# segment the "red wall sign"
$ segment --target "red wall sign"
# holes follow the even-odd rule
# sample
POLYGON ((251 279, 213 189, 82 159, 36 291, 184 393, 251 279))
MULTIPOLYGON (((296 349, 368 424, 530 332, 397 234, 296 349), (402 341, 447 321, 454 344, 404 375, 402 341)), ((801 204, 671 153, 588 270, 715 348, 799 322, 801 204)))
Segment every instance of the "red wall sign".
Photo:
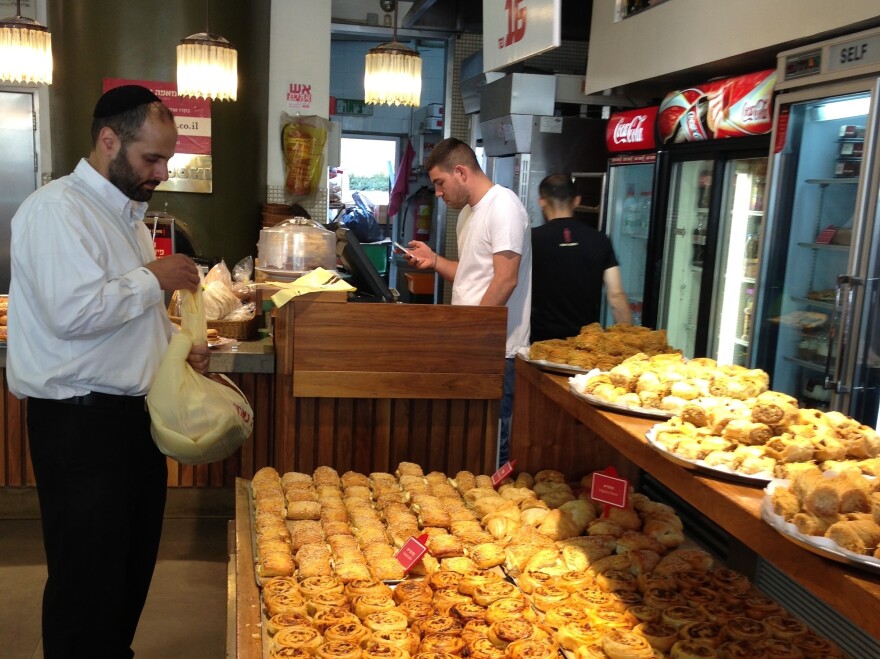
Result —
POLYGON ((638 150, 652 150, 656 148, 655 133, 655 124, 658 111, 658 105, 644 108, 613 113, 610 118, 606 130, 606 144, 609 152, 633 151, 638 150))

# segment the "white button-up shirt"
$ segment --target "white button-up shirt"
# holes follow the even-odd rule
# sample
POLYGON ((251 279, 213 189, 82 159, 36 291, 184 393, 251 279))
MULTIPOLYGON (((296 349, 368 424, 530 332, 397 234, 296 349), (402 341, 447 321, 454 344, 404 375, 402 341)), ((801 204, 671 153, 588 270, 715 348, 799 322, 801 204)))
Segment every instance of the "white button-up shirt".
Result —
POLYGON ((114 394, 146 395, 168 343, 172 330, 164 309, 164 295, 156 278, 143 265, 156 258, 150 234, 142 220, 148 204, 132 201, 83 159, 72 174, 47 184, 25 200, 12 220, 11 259, 12 274, 8 318, 7 376, 11 392, 17 396, 62 399, 95 391, 114 394))

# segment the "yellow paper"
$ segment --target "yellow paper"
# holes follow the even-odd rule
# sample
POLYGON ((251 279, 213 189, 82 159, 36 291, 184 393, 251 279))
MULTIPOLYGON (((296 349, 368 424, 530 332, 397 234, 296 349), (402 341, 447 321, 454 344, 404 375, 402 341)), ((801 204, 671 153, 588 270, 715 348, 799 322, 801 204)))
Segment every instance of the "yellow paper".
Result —
POLYGON ((316 268, 293 282, 266 282, 281 289, 271 297, 272 302, 278 309, 295 297, 311 292, 330 291, 341 291, 348 292, 357 290, 347 283, 335 273, 322 268, 316 268))

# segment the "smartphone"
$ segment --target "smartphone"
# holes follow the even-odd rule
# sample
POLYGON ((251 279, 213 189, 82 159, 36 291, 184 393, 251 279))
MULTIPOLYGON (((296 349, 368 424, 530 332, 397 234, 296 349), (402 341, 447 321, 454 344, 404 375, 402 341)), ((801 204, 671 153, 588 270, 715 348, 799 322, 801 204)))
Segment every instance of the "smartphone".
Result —
POLYGON ((397 251, 405 255, 411 255, 411 254, 410 250, 399 243, 395 241, 393 241, 393 245, 396 251, 397 251))

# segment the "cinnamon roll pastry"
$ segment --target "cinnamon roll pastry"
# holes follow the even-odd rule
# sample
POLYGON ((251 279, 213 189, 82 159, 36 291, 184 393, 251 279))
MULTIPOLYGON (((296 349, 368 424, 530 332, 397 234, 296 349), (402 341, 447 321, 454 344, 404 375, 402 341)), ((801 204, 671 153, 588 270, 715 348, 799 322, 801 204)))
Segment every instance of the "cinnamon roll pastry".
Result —
POLYGON ((460 655, 465 646, 464 640, 459 636, 448 634, 429 634, 422 637, 421 643, 418 648, 418 653, 428 653, 432 652, 437 653, 441 652, 451 654, 456 656, 460 655))
POLYGON ((733 641, 758 641, 769 636, 769 632, 766 625, 762 622, 741 616, 730 619, 724 626, 724 632, 726 637, 733 641))
POLYGON ((463 625, 460 621, 450 616, 441 615, 437 615, 426 618, 420 620, 413 626, 412 631, 424 637, 430 635, 453 635, 460 636, 463 625))
POLYGON ((360 647, 372 634, 371 630, 361 624, 348 622, 350 623, 338 623, 327 628, 324 633, 324 638, 325 642, 335 641, 352 643, 356 646, 360 647))
POLYGON ((381 581, 373 578, 357 579, 347 582, 344 587, 344 591, 347 597, 351 600, 358 596, 366 594, 392 596, 393 592, 390 587, 381 581))
POLYGON ((681 606, 686 604, 684 597, 676 590, 661 588, 651 588, 644 593, 644 603, 661 611, 671 606, 681 606))
POLYGON ((470 659, 506 659, 508 655, 505 649, 496 647, 486 636, 479 638, 475 638, 465 643, 465 651, 470 659))
POLYGON ((573 604, 589 609, 601 607, 609 607, 611 598, 610 593, 605 592, 597 588, 593 588, 571 594, 570 599, 573 604))
POLYGON ((440 570, 433 573, 424 581, 434 590, 451 587, 456 588, 464 575, 457 572, 446 570, 440 570))
POLYGON ((575 655, 576 659, 608 659, 608 655, 604 651, 600 640, 587 646, 581 646, 575 649, 575 655))
POLYGON ((636 576, 630 571, 622 569, 610 569, 596 575, 596 582, 599 587, 608 591, 621 591, 625 590, 634 591, 638 590, 638 584, 636 576))
POLYGON ((677 572, 674 576, 675 581, 681 589, 685 589, 695 587, 711 587, 713 583, 711 574, 704 571, 692 570, 677 572))
POLYGON ((718 587, 737 591, 743 593, 748 592, 751 586, 750 582, 746 576, 732 569, 721 567, 712 571, 710 575, 714 584, 718 587))
POLYGON ((522 639, 512 642, 506 649, 508 659, 556 659, 559 655, 559 648, 556 643, 548 639, 522 639))
POLYGON ((793 640, 794 645, 801 650, 807 659, 811 659, 814 657, 839 657, 844 656, 837 646, 826 639, 820 637, 810 632, 793 640))
POLYGON ((718 601, 705 604, 698 607, 703 613, 707 621, 723 624, 734 618, 739 617, 743 615, 743 608, 741 605, 718 601))
POLYGON ((368 643, 373 643, 393 646, 406 653, 407 655, 416 653, 420 640, 418 634, 408 630, 391 630, 389 631, 379 631, 373 632, 369 639, 368 643))
POLYGON ((285 592, 291 592, 296 593, 300 592, 299 585, 295 579, 291 577, 274 577, 263 580, 261 591, 264 598, 268 595, 285 592))
POLYGON ((353 601, 353 610, 355 614, 359 619, 364 620, 369 614, 387 611, 397 608, 394 601, 389 595, 380 594, 375 595, 371 594, 367 594, 356 597, 353 601))
POLYGON ((490 624, 485 620, 471 620, 466 623, 462 629, 461 634, 467 645, 478 639, 484 639, 488 640, 488 632, 490 624))
POLYGON ((397 604, 411 600, 431 603, 434 593, 428 584, 422 580, 407 580, 397 584, 393 592, 393 599, 397 604))
POLYGON ((795 645, 793 641, 773 638, 760 640, 758 644, 765 652, 766 659, 801 659, 805 656, 801 650, 795 645))
POLYGON ((746 598, 744 602, 743 601, 745 616, 758 620, 763 620, 767 617, 784 613, 781 608, 778 602, 770 598, 757 595, 746 598))
POLYGON ((567 623, 576 621, 587 620, 587 617, 582 608, 569 604, 564 603, 553 606, 545 612, 544 623, 553 629, 558 630, 567 623))
POLYGON ((633 627, 634 623, 634 618, 627 613, 617 611, 610 609, 596 609, 588 613, 592 622, 599 626, 607 628, 614 628, 629 629, 633 627))
POLYGON ((714 647, 707 644, 691 640, 680 640, 675 643, 671 649, 670 655, 671 659, 716 659, 718 655, 714 647))
POLYGON ((679 630, 679 635, 682 640, 690 640, 716 648, 723 642, 723 624, 703 621, 687 624, 679 630))
POLYGON ((761 646, 760 642, 743 640, 739 641, 728 641, 722 644, 717 650, 718 656, 722 659, 766 659, 765 649, 761 646))
POLYGON ((306 601, 308 614, 313 616, 319 611, 328 609, 345 608, 350 608, 350 604, 348 599, 344 593, 328 592, 330 591, 317 594, 310 599, 306 601))
POLYGON ((409 600, 398 605, 397 609, 406 616, 410 624, 419 619, 425 618, 435 614, 435 608, 433 604, 428 602, 409 600))
POLYGON ((806 634, 809 630, 807 626, 795 618, 787 615, 771 615, 762 620, 773 638, 790 641, 799 636, 806 634))
POLYGON ((679 629, 690 623, 703 621, 704 617, 703 613, 696 608, 684 605, 674 605, 666 608, 662 611, 661 618, 663 622, 679 629))
POLYGON ((611 629, 605 633, 602 639, 602 648, 609 659, 652 659, 654 655, 653 648, 644 637, 635 632, 621 629, 611 629))
POLYGON ((282 648, 275 648, 270 651, 268 655, 269 659, 312 659, 313 655, 309 650, 302 648, 284 647, 282 648))
POLYGON ((644 622, 636 625, 634 631, 642 637, 654 648, 662 652, 668 652, 678 639, 678 634, 677 629, 667 624, 658 622, 644 622))
POLYGON ((322 633, 332 625, 342 623, 361 623, 355 614, 346 608, 342 607, 334 607, 318 611, 311 617, 313 626, 322 633))
POLYGON ((718 593, 710 587, 696 586, 695 587, 685 588, 679 591, 686 604, 695 608, 699 608, 704 605, 713 602, 718 601, 718 593))
POLYGON ((643 603, 643 598, 641 594, 635 591, 614 591, 609 594, 609 605, 613 610, 621 612, 629 611, 632 607, 643 603))
POLYGON ((546 572, 540 571, 525 571, 517 577, 517 584, 524 593, 530 594, 539 588, 545 585, 557 585, 557 578, 546 572))
POLYGON ((529 621, 521 619, 512 619, 493 623, 489 626, 488 637, 491 642, 497 647, 506 649, 513 641, 534 637, 536 631, 535 624, 529 621))
POLYGON ((485 619, 486 615, 486 607, 480 605, 474 602, 461 602, 452 606, 450 610, 450 616, 458 619, 463 625, 473 619, 485 619))
POLYGON ((654 573, 640 575, 637 580, 639 591, 643 593, 647 592, 652 589, 656 588, 672 590, 679 588, 673 575, 663 575, 654 573))
POLYGON ((360 659, 361 655, 361 650, 359 646, 346 641, 337 641, 335 642, 326 642, 318 646, 314 651, 314 655, 319 659, 360 659))
POLYGON ((267 632, 270 636, 274 636, 277 632, 286 627, 298 627, 296 626, 312 627, 310 619, 306 616, 298 614, 280 613, 268 618, 266 626, 267 632))
POLYGON ((550 585, 544 585, 535 590, 531 595, 533 604, 539 611, 544 612, 553 606, 564 602, 571 597, 570 593, 556 586, 550 585))
POLYGON ((273 637, 273 647, 296 647, 312 651, 323 643, 323 639, 320 633, 316 628, 298 627, 281 628, 273 637))
POLYGON ((553 578, 553 584, 566 591, 572 593, 586 589, 594 585, 595 581, 595 577, 585 570, 581 571, 567 571, 553 578))
POLYGON ((380 643, 373 640, 368 640, 361 649, 361 659, 409 659, 410 653, 394 646, 380 643))
MULTIPOLYGON (((489 606, 493 602, 502 598, 511 598, 522 597, 521 591, 513 584, 504 580, 495 580, 480 585, 475 588, 473 595, 473 600, 478 604, 485 607, 489 606)), ((536 598, 541 589, 535 593, 536 598)), ((461 584, 459 584, 459 590, 461 590, 461 584)), ((565 593, 566 598, 569 593, 565 593)))
POLYGON ((658 622, 660 619, 661 611, 645 604, 641 604, 630 607, 626 612, 635 620, 635 624, 639 624, 645 622, 658 622))
POLYGON ((389 609, 368 614, 363 620, 363 624, 373 631, 381 631, 404 630, 408 629, 408 621, 405 615, 395 609, 389 609))
POLYGON ((280 614, 291 614, 303 616, 308 615, 307 605, 304 599, 299 593, 289 592, 283 592, 279 593, 273 593, 264 597, 264 602, 268 617, 270 617, 280 614))
POLYGON ((343 594, 345 587, 341 581, 334 576, 330 575, 324 575, 320 576, 308 577, 300 581, 300 589, 303 595, 306 599, 310 599, 322 593, 334 593, 343 594))
POLYGON ((435 591, 433 603, 438 615, 447 616, 450 614, 452 608, 455 604, 473 601, 471 597, 460 592, 455 588, 448 588, 435 591))
POLYGON ((603 632, 602 630, 587 620, 569 621, 557 630, 556 637, 560 645, 567 650, 574 651, 581 647, 589 645, 595 642, 599 639, 603 632))
POLYGON ((493 602, 486 610, 485 619, 490 624, 498 621, 513 618, 522 618, 533 622, 537 620, 537 615, 529 602, 521 598, 502 598, 493 602))
POLYGON ((461 593, 467 595, 472 596, 478 587, 487 584, 502 581, 503 577, 499 573, 489 571, 479 570, 461 576, 457 583, 457 590, 461 593))

